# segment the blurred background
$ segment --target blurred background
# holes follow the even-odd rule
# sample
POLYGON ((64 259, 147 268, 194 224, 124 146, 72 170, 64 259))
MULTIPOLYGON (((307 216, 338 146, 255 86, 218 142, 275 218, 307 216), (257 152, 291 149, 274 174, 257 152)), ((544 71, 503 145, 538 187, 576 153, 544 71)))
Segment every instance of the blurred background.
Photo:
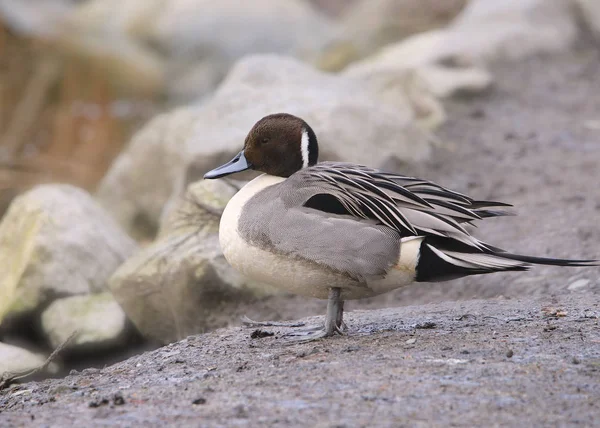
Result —
POLYGON ((413 33, 439 27, 450 21, 464 6, 466 0, 377 2, 359 5, 357 0, 293 0, 288 2, 260 1, 246 5, 239 1, 149 0, 104 1, 82 0, 1 0, 0 6, 0 154, 2 161, 2 211, 14 195, 40 182, 67 182, 93 191, 136 128, 156 114, 176 106, 199 101, 215 89, 237 59, 250 53, 277 53, 295 56, 326 70, 339 70, 349 63, 376 51, 382 45, 396 41, 413 33))
MULTIPOLYGON (((323 158, 357 162, 427 178, 479 198, 508 199, 529 216, 479 229, 494 244, 542 256, 598 258, 600 163, 600 2, 593 0, 55 0, 0 0, 0 315, 0 373, 28 370, 40 364, 54 348, 69 343, 51 373, 106 363, 146 347, 155 346, 220 327, 239 324, 241 314, 261 319, 287 319, 323 313, 324 303, 287 295, 239 276, 224 261, 217 239, 219 214, 241 182, 200 180, 203 174, 238 152, 251 125, 266 114, 284 111, 302 116, 317 130, 323 158), (535 229, 535 239, 523 238, 535 229)), ((442 285, 425 285, 350 304, 350 309, 453 300, 600 291, 600 278, 590 270, 551 272, 544 268, 530 274, 461 280, 442 285)))

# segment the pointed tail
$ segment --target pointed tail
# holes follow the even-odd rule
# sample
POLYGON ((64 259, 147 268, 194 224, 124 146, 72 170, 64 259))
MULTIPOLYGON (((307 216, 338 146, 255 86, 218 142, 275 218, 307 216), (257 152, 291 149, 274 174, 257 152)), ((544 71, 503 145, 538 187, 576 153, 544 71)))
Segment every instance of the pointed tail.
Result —
POLYGON ((416 269, 416 281, 435 282, 458 278, 471 275, 484 274, 505 271, 519 271, 528 270, 533 264, 544 265, 575 267, 581 267, 600 266, 600 260, 575 260, 535 257, 509 253, 494 247, 489 247, 483 251, 479 251, 460 243, 451 243, 455 247, 451 249, 444 245, 439 245, 442 240, 428 237, 421 242, 419 257, 416 269))
POLYGON ((529 256, 509 253, 507 252, 499 252, 494 255, 507 259, 519 261, 529 264, 560 266, 575 267, 581 267, 600 266, 600 260, 580 260, 562 259, 548 258, 529 256))

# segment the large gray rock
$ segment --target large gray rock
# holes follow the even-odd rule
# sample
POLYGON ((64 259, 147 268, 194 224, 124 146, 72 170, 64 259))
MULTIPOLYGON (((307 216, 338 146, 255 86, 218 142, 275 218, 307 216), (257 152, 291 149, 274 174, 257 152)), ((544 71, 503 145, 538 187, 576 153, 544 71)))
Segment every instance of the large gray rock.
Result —
MULTIPOLYGON (((131 235, 138 239, 153 237, 158 226, 158 219, 166 202, 173 190, 174 183, 176 183, 193 153, 198 150, 196 143, 191 140, 200 110, 197 106, 179 109, 169 113, 162 114, 154 118, 135 134, 127 146, 115 161, 99 185, 96 196, 98 200, 131 235)), ((226 161, 226 155, 221 160, 226 161)), ((213 163, 218 164, 218 158, 213 163)))
POLYGON ((0 227, 0 312, 0 321, 7 313, 18 314, 30 312, 57 297, 103 291, 108 278, 124 260, 136 249, 136 245, 94 201, 86 192, 69 185, 41 185, 16 198, 3 218, 0 227))
POLYGON ((564 50, 571 46, 578 37, 578 30, 569 0, 506 0, 501 2, 494 0, 474 0, 469 3, 461 14, 445 29, 431 31, 415 35, 403 41, 389 45, 371 59, 381 64, 401 62, 405 66, 417 67, 426 64, 455 63, 463 65, 487 63, 500 60, 514 60, 535 54, 553 52, 564 50))
POLYGON ((362 80, 371 85, 375 84, 375 89, 387 93, 390 87, 396 87, 404 81, 407 73, 417 76, 436 97, 446 97, 459 93, 477 93, 489 88, 493 80, 491 74, 483 67, 488 63, 500 60, 515 60, 532 54, 564 50, 573 44, 579 33, 568 0, 511 0, 499 2, 494 0, 472 0, 464 10, 447 28, 425 32, 385 47, 374 55, 352 64, 344 70, 343 75, 362 80))
POLYGON ((110 280, 110 288, 114 296, 137 328, 146 338, 165 343, 173 342, 193 334, 225 326, 233 321, 227 314, 227 308, 239 302, 274 293, 274 288, 250 281, 242 276, 227 263, 221 251, 218 239, 218 227, 222 210, 237 189, 223 180, 203 180, 190 185, 186 194, 179 198, 164 215, 158 239, 133 257, 120 267, 110 280))
POLYGON ((319 13, 307 2, 302 0, 254 0, 250 2, 242 2, 238 0, 171 0, 165 3, 157 18, 154 31, 154 38, 167 50, 176 54, 193 55, 219 54, 234 60, 249 53, 299 54, 320 49, 327 43, 332 35, 333 30, 327 17, 319 13))
POLYGON ((414 34, 446 26, 462 9, 468 0, 362 0, 355 3, 342 17, 343 34, 352 41, 361 54, 371 54, 384 45, 396 42, 414 34))
MULTIPOLYGON (((398 53, 393 46, 388 49, 383 49, 380 53, 351 65, 343 71, 342 75, 362 81, 383 96, 389 96, 395 90, 401 89, 399 94, 411 92, 405 90, 406 86, 414 88, 416 84, 410 85, 411 80, 421 83, 420 99, 426 99, 423 94, 430 93, 433 100, 429 102, 435 106, 435 100, 449 97, 459 94, 475 94, 483 92, 490 88, 493 82, 493 76, 485 69, 478 66, 454 66, 454 65, 413 61, 414 57, 404 52, 398 53)), ((430 122, 436 117, 432 112, 420 115, 430 122)), ((432 123, 432 127, 441 124, 446 116, 441 112, 441 119, 432 123)), ((443 110, 440 105, 437 110, 443 110)))
POLYGON ((125 314, 110 292, 78 296, 73 296, 55 300, 42 314, 41 319, 42 331, 53 349, 62 344, 77 330, 77 333, 68 345, 68 349, 76 351, 81 350, 103 350, 119 348, 127 344, 129 333, 127 326, 127 319, 125 314))
POLYGON ((600 41, 600 1, 596 0, 573 0, 577 7, 581 17, 588 29, 590 31, 597 41, 600 41))
POLYGON ((196 164, 196 170, 205 172, 230 158, 241 149, 246 135, 254 123, 267 114, 278 112, 288 112, 302 117, 311 124, 318 136, 323 160, 332 159, 356 162, 377 167, 393 159, 411 162, 425 160, 431 151, 427 134, 415 125, 415 113, 409 97, 398 95, 391 102, 365 86, 362 81, 319 72, 294 59, 270 55, 257 55, 240 60, 211 99, 202 105, 178 110, 155 119, 138 133, 116 161, 100 185, 97 195, 102 204, 129 230, 135 230, 141 217, 146 224, 157 224, 162 208, 169 197, 177 180, 190 163, 196 164))
POLYGON ((247 2, 236 0, 173 0, 165 3, 153 27, 152 38, 167 54, 169 94, 173 100, 179 103, 195 100, 213 90, 236 60, 246 55, 256 53, 274 53, 294 56, 308 59, 313 57, 331 41, 337 32, 329 19, 311 7, 308 2, 300 0, 255 0, 247 2))
POLYGON ((561 51, 569 48, 578 37, 578 31, 573 14, 570 0, 507 0, 500 2, 493 0, 473 0, 449 27, 450 33, 443 47, 461 59, 490 61, 507 59, 514 60, 535 54, 561 51))

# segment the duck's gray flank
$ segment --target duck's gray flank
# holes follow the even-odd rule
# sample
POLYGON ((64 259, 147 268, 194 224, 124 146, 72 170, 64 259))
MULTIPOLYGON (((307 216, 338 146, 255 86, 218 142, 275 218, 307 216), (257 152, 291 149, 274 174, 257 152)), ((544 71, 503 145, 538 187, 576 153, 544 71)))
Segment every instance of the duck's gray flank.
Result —
POLYGON ((241 236, 253 245, 270 252, 308 261, 346 276, 359 284, 363 284, 370 278, 383 277, 397 261, 400 249, 400 237, 397 231, 377 224, 369 219, 358 220, 352 216, 345 214, 335 214, 312 208, 306 207, 307 202, 317 195, 323 194, 325 189, 310 179, 312 167, 303 170, 284 182, 266 188, 250 199, 244 207, 239 218, 238 229, 241 236), (289 184, 293 186, 294 191, 290 192, 289 184))

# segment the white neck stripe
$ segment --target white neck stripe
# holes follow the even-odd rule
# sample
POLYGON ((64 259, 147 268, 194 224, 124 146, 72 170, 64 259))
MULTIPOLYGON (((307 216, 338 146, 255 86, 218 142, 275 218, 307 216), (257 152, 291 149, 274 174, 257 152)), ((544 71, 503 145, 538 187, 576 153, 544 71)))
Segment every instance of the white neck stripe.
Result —
POLYGON ((302 168, 304 168, 308 167, 309 161, 309 138, 307 130, 303 128, 302 130, 301 145, 301 151, 303 164, 302 168))

